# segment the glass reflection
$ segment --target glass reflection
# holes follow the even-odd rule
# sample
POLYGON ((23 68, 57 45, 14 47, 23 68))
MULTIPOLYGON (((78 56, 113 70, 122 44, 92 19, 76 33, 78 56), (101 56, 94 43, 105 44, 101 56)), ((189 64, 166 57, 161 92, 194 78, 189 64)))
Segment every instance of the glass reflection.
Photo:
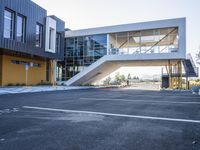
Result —
POLYGON ((107 54, 107 34, 102 34, 104 35, 97 35, 89 36, 77 37, 69 38, 65 39, 65 61, 63 65, 64 65, 62 72, 62 80, 67 80, 69 79, 81 71, 86 67, 90 65, 97 60, 103 56, 107 54))

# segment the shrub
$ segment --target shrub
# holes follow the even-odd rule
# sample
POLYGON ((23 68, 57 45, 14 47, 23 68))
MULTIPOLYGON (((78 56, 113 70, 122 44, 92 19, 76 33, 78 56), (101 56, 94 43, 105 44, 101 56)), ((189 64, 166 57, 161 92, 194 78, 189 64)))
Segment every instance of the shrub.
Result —
POLYGON ((193 92, 198 93, 200 89, 200 86, 193 86, 192 89, 193 92))

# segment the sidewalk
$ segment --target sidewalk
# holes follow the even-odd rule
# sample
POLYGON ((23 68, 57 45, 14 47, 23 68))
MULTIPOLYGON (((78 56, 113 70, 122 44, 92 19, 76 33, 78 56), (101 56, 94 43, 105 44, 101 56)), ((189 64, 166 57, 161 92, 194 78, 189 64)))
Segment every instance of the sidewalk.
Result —
POLYGON ((25 93, 43 92, 52 91, 58 91, 67 90, 82 89, 98 88, 100 87, 86 86, 53 86, 55 87, 51 86, 34 86, 32 87, 6 87, 0 88, 0 95, 9 94, 25 93))

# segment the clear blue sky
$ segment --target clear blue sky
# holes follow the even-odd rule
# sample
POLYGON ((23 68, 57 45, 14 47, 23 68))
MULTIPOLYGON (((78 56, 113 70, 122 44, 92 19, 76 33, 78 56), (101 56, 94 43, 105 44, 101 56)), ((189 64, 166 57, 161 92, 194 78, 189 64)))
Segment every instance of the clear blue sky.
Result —
POLYGON ((166 19, 183 17, 187 17, 187 52, 191 52, 195 57, 195 54, 200 45, 200 0, 32 0, 43 7, 47 10, 49 15, 54 14, 59 17, 66 22, 66 27, 72 29, 79 29, 95 27, 122 24, 140 22, 166 19))

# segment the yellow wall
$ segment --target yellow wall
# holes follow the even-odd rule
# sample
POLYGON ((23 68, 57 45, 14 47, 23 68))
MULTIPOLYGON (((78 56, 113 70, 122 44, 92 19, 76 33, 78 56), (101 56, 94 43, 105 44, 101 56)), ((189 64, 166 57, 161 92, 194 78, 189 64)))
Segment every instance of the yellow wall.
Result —
POLYGON ((40 67, 29 67, 28 74, 28 85, 34 85, 39 83, 43 80, 44 83, 46 80, 46 62, 44 61, 37 60, 24 58, 20 57, 16 57, 12 56, 3 55, 2 62, 2 85, 4 86, 10 84, 10 83, 15 84, 19 83, 20 84, 25 84, 26 82, 26 72, 25 67, 24 65, 14 64, 11 63, 11 60, 25 61, 30 62, 36 63, 40 64, 40 67))
POLYGON ((0 55, 0 86, 2 83, 2 55, 0 55))

